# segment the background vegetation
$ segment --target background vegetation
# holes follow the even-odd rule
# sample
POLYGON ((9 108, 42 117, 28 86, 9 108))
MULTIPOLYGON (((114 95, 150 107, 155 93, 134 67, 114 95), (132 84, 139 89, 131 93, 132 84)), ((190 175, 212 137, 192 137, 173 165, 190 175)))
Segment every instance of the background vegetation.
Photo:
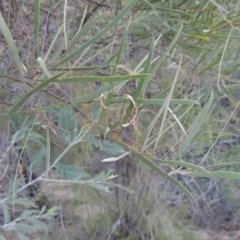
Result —
POLYGON ((43 1, 0 1, 0 41, 1 45, 0 60, 1 93, 0 97, 1 161, 0 239, 201 239, 220 239, 224 235, 238 240, 239 218, 239 132, 239 11, 240 7, 238 1, 149 1, 143 0, 121 1, 43 1))

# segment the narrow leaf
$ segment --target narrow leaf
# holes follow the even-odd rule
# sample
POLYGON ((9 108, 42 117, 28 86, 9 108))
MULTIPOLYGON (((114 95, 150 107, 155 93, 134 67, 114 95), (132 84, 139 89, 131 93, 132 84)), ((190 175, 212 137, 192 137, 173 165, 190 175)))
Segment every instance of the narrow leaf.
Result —
POLYGON ((47 126, 46 133, 46 151, 47 149, 46 154, 46 171, 45 169, 46 177, 46 181, 48 177, 48 175, 50 164, 51 155, 50 148, 50 138, 49 133, 49 129, 47 126))
POLYGON ((154 6, 155 5, 152 5, 149 1, 145 0, 139 0, 139 2, 140 2, 147 7, 152 8, 150 9, 156 10, 154 6))
POLYGON ((117 52, 117 58, 116 56, 115 66, 112 72, 112 75, 116 75, 118 65, 119 65, 122 55, 124 49, 124 45, 126 40, 128 30, 131 18, 130 18, 128 22, 127 26, 123 35, 121 39, 120 46, 117 52))
POLYGON ((175 166, 184 167, 200 171, 200 172, 204 172, 204 174, 208 174, 210 176, 208 177, 213 177, 212 176, 210 171, 208 171, 202 167, 198 166, 194 164, 180 161, 168 160, 163 160, 155 159, 158 161, 162 163, 167 165, 171 165, 175 166))
POLYGON ((82 71, 95 69, 100 66, 92 66, 90 67, 67 67, 63 68, 65 67, 59 68, 61 67, 55 67, 50 70, 59 71, 68 71, 66 72, 73 71, 82 71))
POLYGON ((71 82, 75 83, 80 82, 108 82, 123 81, 135 79, 151 76, 150 74, 133 74, 133 75, 115 76, 83 76, 71 77, 61 78, 57 79, 56 77, 53 81, 54 82, 71 82))
POLYGON ((24 71, 23 64, 20 59, 17 47, 16 46, 10 31, 2 15, 0 10, 0 30, 2 33, 8 45, 10 51, 16 64, 19 71, 22 77, 24 77, 24 71))
MULTIPOLYGON (((210 172, 212 176, 212 177, 219 178, 227 179, 240 180, 240 173, 236 172, 224 171, 210 171, 210 172)), ((181 174, 185 176, 198 177, 203 177, 210 178, 211 176, 205 172, 182 172, 181 174)))
POLYGON ((41 57, 38 57, 36 61, 39 62, 40 65, 44 73, 48 78, 52 77, 52 75, 48 69, 44 61, 41 57))
POLYGON ((196 201, 192 194, 178 181, 172 177, 170 176, 155 164, 147 158, 141 154, 137 152, 133 151, 132 150, 132 154, 147 165, 152 169, 158 173, 167 180, 171 182, 173 184, 180 188, 187 196, 195 202, 197 202, 196 201))
POLYGON ((39 55, 39 34, 40 18, 40 0, 34 0, 34 32, 35 48, 35 59, 37 59, 39 55))
MULTIPOLYGON (((54 45, 57 40, 59 35, 61 32, 63 28, 63 24, 58 30, 58 31, 55 36, 52 42, 51 43, 50 47, 48 47, 48 50, 45 56, 44 57, 44 62, 45 62, 49 59, 49 55, 52 51, 52 49, 54 45)), ((61 68, 58 69, 61 70, 61 68)))
POLYGON ((121 159, 130 153, 131 152, 126 152, 126 153, 117 157, 116 157, 107 158, 100 161, 104 162, 112 162, 117 161, 121 159))
MULTIPOLYGON (((149 105, 162 105, 164 103, 165 99, 138 99, 137 102, 138 104, 149 105)), ((199 104, 197 101, 185 99, 171 99, 170 102, 170 104, 196 104, 200 105, 199 104)))
POLYGON ((211 169, 211 170, 223 168, 229 167, 240 166, 240 161, 238 162, 232 162, 217 164, 212 165, 208 166, 203 166, 207 169, 211 169))

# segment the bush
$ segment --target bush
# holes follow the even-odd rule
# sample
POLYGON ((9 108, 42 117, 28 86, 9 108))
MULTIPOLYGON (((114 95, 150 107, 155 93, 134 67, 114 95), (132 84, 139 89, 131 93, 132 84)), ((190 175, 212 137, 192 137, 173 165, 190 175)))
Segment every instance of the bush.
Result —
MULTIPOLYGON (((116 2, 110 1, 80 3, 61 1, 46 2, 34 1, 34 6, 30 1, 1 3, 0 7, 4 10, 0 16, 1 40, 4 44, 1 50, 1 128, 2 173, 1 228, 3 239, 31 239, 33 232, 57 239, 63 236, 77 238, 102 239, 145 239, 164 238, 179 239, 191 234, 180 225, 189 214, 201 226, 209 211, 224 204, 225 182, 216 179, 239 179, 238 166, 238 151, 234 151, 238 143, 236 126, 238 122, 238 83, 234 79, 238 70, 238 50, 235 44, 238 32, 238 19, 235 2, 218 4, 213 1, 194 2, 133 0, 116 2), (178 211, 172 210, 172 214, 164 210, 165 206, 175 207, 183 204, 184 213, 180 222, 173 220, 178 211), (64 225, 73 218, 78 232, 72 232, 64 225), (229 146, 229 151, 234 153, 221 158, 225 145, 229 146), (61 229, 57 225, 56 218, 60 221, 61 229), (65 193, 69 198, 69 204, 64 197, 65 193), (80 219, 81 225, 75 223, 80 219)), ((232 204, 225 211, 239 207, 232 204)), ((232 184, 233 192, 238 187, 232 184)))

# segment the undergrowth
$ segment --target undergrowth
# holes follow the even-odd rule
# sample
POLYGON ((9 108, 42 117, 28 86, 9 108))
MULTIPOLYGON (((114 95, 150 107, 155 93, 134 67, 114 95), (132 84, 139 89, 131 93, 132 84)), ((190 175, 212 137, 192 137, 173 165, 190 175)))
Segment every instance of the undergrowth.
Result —
POLYGON ((190 239, 196 237, 189 228, 185 228, 185 222, 193 220, 201 227, 211 226, 218 229, 223 224, 237 227, 238 212, 234 214, 238 185, 234 180, 239 180, 239 134, 238 129, 239 101, 238 70, 239 50, 237 45, 239 36, 239 3, 235 1, 148 1, 144 0, 120 1, 49 1, 1 1, 0 27, 1 35, 0 69, 1 85, 0 93, 1 161, 1 239, 33 239, 33 234, 40 234, 46 238, 63 239, 190 239), (218 216, 228 214, 228 222, 218 216), (233 197, 228 199, 228 190, 233 197))

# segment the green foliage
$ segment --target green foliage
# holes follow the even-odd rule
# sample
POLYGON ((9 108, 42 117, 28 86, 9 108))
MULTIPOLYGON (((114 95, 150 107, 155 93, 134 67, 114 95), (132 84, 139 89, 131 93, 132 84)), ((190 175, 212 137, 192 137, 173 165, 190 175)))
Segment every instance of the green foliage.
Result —
POLYGON ((45 146, 44 148, 43 146, 33 157, 33 161, 31 163, 29 167, 30 171, 34 172, 35 171, 41 167, 45 156, 46 150, 45 146))
MULTIPOLYGON (((102 239, 143 239, 178 238, 173 234, 159 231, 153 221, 157 216, 141 214, 136 202, 141 203, 141 207, 156 206, 157 199, 151 202, 152 195, 145 189, 152 189, 152 179, 156 176, 169 184, 178 188, 192 200, 197 201, 199 192, 203 195, 205 178, 239 179, 239 163, 238 148, 239 142, 235 140, 238 135, 239 84, 236 76, 239 70, 239 51, 238 47, 239 31, 238 1, 227 1, 219 3, 215 1, 162 1, 150 0, 112 1, 108 0, 101 3, 91 1, 87 3, 34 1, 32 5, 22 0, 19 14, 15 14, 20 3, 9 1, 0 13, 1 42, 6 42, 6 47, 1 50, 1 95, 0 100, 1 158, 1 176, 3 195, 0 204, 3 217, 1 232, 17 232, 16 238, 31 239, 30 235, 37 231, 42 232, 46 238, 50 230, 48 223, 56 215, 57 206, 36 209, 31 188, 35 186, 35 191, 47 191, 44 185, 53 184, 49 198, 54 198, 55 185, 61 185, 63 192, 73 184, 85 189, 94 189, 98 194, 110 199, 109 208, 116 205, 115 209, 107 211, 108 220, 103 229, 108 233, 102 239), (222 150, 222 143, 227 139, 230 143, 229 154, 222 150), (129 229, 125 226, 128 221, 133 229, 129 229), (148 195, 146 202, 143 200, 144 192, 148 195), (148 188, 141 187, 149 183, 148 188), (134 220, 139 225, 134 226, 134 220), (140 227, 140 233, 135 230, 140 227), (99 159, 109 160, 100 162, 99 159)), ((89 223, 84 233, 93 238, 99 234, 99 229, 91 228, 89 223)), ((162 219, 157 218, 157 224, 163 225, 162 219)), ((206 194, 206 200, 215 198, 206 194)), ((96 223, 105 214, 96 217, 96 223)), ((173 198, 178 198, 177 194, 172 191, 173 198)), ((183 232, 176 227, 176 233, 183 232)), ((61 225, 65 233, 62 217, 61 225)))
POLYGON ((63 137, 65 138, 67 142, 71 142, 79 131, 78 126, 78 122, 76 117, 74 114, 73 110, 68 108, 64 108, 59 114, 58 112, 58 126, 61 128, 62 132, 61 132, 63 137))
POLYGON ((73 165, 67 165, 62 163, 58 163, 55 167, 60 175, 65 179, 70 180, 82 180, 82 179, 90 177, 89 175, 81 171, 77 166, 73 165))
POLYGON ((122 148, 119 144, 107 141, 102 141, 98 139, 93 135, 89 135, 91 134, 87 135, 86 139, 90 142, 96 147, 99 148, 100 146, 102 150, 109 154, 112 154, 113 156, 122 155, 120 154, 125 154, 126 152, 123 147, 122 148))
MULTIPOLYGON (((16 198, 15 201, 15 209, 20 209, 24 206, 24 209, 19 216, 15 217, 15 219, 11 221, 12 215, 12 211, 13 209, 9 206, 13 205, 11 201, 5 202, 2 205, 4 212, 3 218, 4 223, 1 227, 2 233, 8 234, 8 232, 16 232, 18 236, 22 236, 24 240, 25 239, 31 239, 26 236, 29 234, 36 234, 40 229, 43 236, 46 237, 49 232, 49 225, 54 218, 57 214, 57 207, 50 209, 46 212, 46 208, 42 208, 41 210, 31 209, 36 207, 33 201, 25 198, 16 198)), ((2 236, 2 239, 7 239, 2 236)))
POLYGON ((20 59, 18 51, 16 46, 12 35, 8 26, 2 15, 2 13, 0 13, 0 30, 3 35, 8 46, 15 62, 20 73, 23 78, 24 74, 24 71, 23 64, 20 59))

